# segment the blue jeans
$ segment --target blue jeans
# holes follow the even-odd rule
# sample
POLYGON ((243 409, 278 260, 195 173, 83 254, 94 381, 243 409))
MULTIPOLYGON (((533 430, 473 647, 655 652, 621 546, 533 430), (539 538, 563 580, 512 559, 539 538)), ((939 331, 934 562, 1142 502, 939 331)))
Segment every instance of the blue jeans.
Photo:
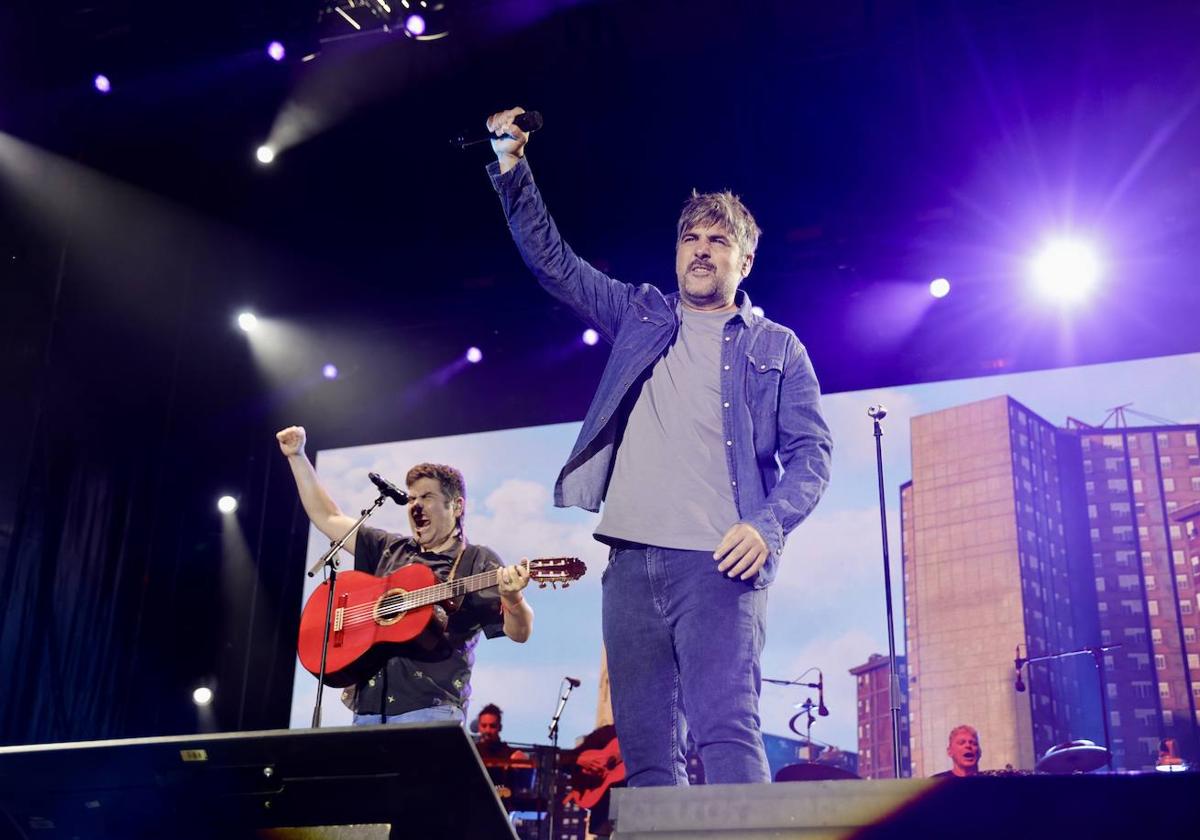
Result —
POLYGON ((762 739, 758 704, 761 685, 760 656, 765 639, 766 589, 755 589, 753 583, 730 579, 718 571, 710 552, 639 546, 612 548, 602 580, 604 633, 616 729, 630 786, 688 785, 683 747, 689 731, 699 750, 708 783, 770 782, 770 776, 762 739))
POLYGON ((392 724, 454 720, 461 723, 464 719, 464 712, 456 706, 449 704, 445 704, 411 711, 397 715, 363 714, 354 714, 353 725, 392 724))

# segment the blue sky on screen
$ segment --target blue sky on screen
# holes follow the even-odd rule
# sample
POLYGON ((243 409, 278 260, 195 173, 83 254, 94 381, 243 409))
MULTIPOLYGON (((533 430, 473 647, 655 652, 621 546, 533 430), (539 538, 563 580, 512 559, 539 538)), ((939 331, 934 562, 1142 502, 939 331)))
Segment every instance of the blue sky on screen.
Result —
MULTIPOLYGON (((1200 423, 1200 353, 1181 356, 827 395, 823 404, 836 441, 831 487, 816 512, 789 537, 778 581, 770 589, 767 643, 762 662, 764 676, 791 680, 812 665, 824 669, 829 716, 814 724, 813 738, 853 751, 856 747, 855 687, 848 669, 887 649, 873 429, 865 408, 879 402, 889 407, 883 438, 898 645, 902 646, 898 486, 911 478, 909 423, 914 416, 1007 393, 1058 426, 1069 416, 1098 425, 1112 407, 1132 402, 1134 409, 1179 422, 1200 423)), ((586 578, 565 591, 532 590, 529 595, 537 614, 534 636, 525 646, 502 639, 479 641, 471 709, 496 701, 505 711, 505 736, 514 741, 544 743, 563 675, 583 679, 563 714, 561 743, 568 745, 594 727, 600 647, 600 578, 607 550, 590 537, 597 515, 552 507, 553 484, 578 430, 577 422, 441 438, 384 443, 319 452, 317 466, 321 480, 348 513, 369 505, 375 494, 365 475, 372 470, 400 483, 411 464, 426 460, 459 466, 467 478, 467 532, 471 541, 491 546, 509 563, 526 556, 576 555, 589 564, 586 578)), ((764 731, 785 735, 793 707, 813 691, 765 685, 761 707, 764 731)), ((297 665, 291 726, 308 726, 315 697, 315 680, 297 665)), ((375 516, 374 525, 403 533, 408 531, 404 510, 389 504, 375 516)), ((325 690, 324 726, 350 722, 335 690, 325 690)), ((306 557, 295 565, 298 576, 329 544, 313 529, 306 557)), ((305 599, 316 584, 306 578, 305 599)))

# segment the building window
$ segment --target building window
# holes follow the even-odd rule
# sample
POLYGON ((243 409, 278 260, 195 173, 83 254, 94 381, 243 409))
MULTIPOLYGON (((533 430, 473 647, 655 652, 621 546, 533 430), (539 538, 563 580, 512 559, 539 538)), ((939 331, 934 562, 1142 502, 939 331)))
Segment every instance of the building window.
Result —
POLYGON ((1176 574, 1176 583, 1178 589, 1186 589, 1190 588, 1191 581, 1190 580, 1190 576, 1186 574, 1176 574))
POLYGON ((1154 657, 1155 668, 1158 670, 1166 669, 1166 659, 1165 655, 1161 654, 1155 654, 1154 657))
POLYGON ((1165 492, 1174 492, 1176 488, 1174 479, 1170 477, 1166 477, 1162 479, 1163 483, 1163 488, 1165 492))
MULTIPOLYGON (((1085 489, 1087 494, 1090 495, 1094 494, 1095 488, 1094 482, 1089 480, 1085 482, 1085 489)), ((1085 462, 1085 471, 1090 472, 1090 462, 1085 462)))
POLYGON ((1131 511, 1129 503, 1125 502, 1111 502, 1109 506, 1110 513, 1115 516, 1128 516, 1131 511))
POLYGON ((1108 489, 1114 491, 1126 492, 1128 489, 1128 482, 1124 479, 1108 479, 1107 484, 1108 489))
POLYGON ((1107 683, 1106 686, 1107 690, 1107 694, 1109 698, 1118 698, 1118 688, 1116 684, 1112 683, 1107 683))
POLYGON ((1159 432, 1156 436, 1158 444, 1161 446, 1169 446, 1169 437, 1168 433, 1164 432, 1159 432))
POLYGON ((1120 720, 1120 715, 1119 711, 1110 711, 1110 725, 1114 727, 1118 727, 1121 725, 1120 720))
POLYGON ((1158 682, 1158 688, 1159 698, 1166 699, 1170 697, 1170 685, 1166 682, 1158 682))
POLYGON ((1200 476, 1192 476, 1190 480, 1191 486, 1192 491, 1200 491, 1200 476))
POLYGON ((1197 434, 1194 432, 1185 432, 1185 443, 1188 448, 1195 448, 1197 445, 1197 434))
POLYGON ((1193 612, 1193 606, 1190 600, 1182 600, 1179 602, 1180 612, 1183 615, 1191 615, 1193 612))
POLYGON ((1200 698, 1200 682, 1193 681, 1191 684, 1191 689, 1193 697, 1200 698))
POLYGON ((1163 710, 1161 714, 1164 727, 1169 727, 1173 726, 1173 712, 1170 710, 1163 710))
POLYGON ((1133 592, 1139 590, 1139 582, 1137 574, 1123 574, 1118 576, 1118 586, 1121 591, 1126 592, 1133 592))
POLYGON ((1140 457, 1130 457, 1129 462, 1130 468, 1134 470, 1140 469, 1140 457))
POLYGON ((1196 642, 1197 638, 1196 628, 1192 627, 1184 627, 1184 639, 1186 643, 1191 644, 1196 642))
POLYGON ((1162 455, 1159 460, 1160 462, 1160 468, 1163 470, 1168 470, 1172 468, 1172 461, 1171 456, 1167 455, 1162 455))
MULTIPOLYGON (((1151 637, 1154 645, 1161 645, 1163 640, 1162 631, 1160 628, 1151 628, 1151 637)), ((1125 635, 1129 636, 1128 630, 1125 635)))
POLYGON ((1155 616, 1159 615, 1159 606, 1157 600, 1151 599, 1147 603, 1148 615, 1155 616))
POLYGON ((1132 691, 1134 697, 1140 699, 1148 699, 1151 695, 1151 683, 1146 681, 1134 681, 1130 683, 1132 691))
POLYGON ((1097 518, 1098 512, 1097 505, 1093 504, 1089 504, 1087 510, 1088 518, 1093 520, 1097 518))
POLYGON ((1121 611, 1123 615, 1141 615, 1143 611, 1142 601, 1138 600, 1121 600, 1121 611))
POLYGON ((1156 589, 1156 581, 1154 575, 1146 575, 1144 579, 1144 588, 1148 591, 1156 589))
POLYGON ((1105 591, 1105 579, 1102 577, 1096 577, 1095 580, 1096 592, 1101 593, 1105 591))
POLYGON ((1194 653, 1189 653, 1187 656, 1187 661, 1189 669, 1193 670, 1200 669, 1200 654, 1194 653))

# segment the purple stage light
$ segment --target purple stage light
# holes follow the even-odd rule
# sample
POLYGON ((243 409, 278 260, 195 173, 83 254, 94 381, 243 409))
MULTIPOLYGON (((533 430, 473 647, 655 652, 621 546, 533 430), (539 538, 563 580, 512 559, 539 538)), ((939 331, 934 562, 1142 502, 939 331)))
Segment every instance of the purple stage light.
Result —
POLYGON ((411 14, 405 21, 405 28, 406 34, 416 37, 423 35, 426 31, 427 25, 425 20, 420 14, 411 14))
POLYGON ((1040 292, 1046 297, 1063 302, 1076 302, 1082 300, 1094 286, 1099 277, 1101 269, 1100 262, 1095 252, 1087 243, 1077 240, 1062 239, 1048 243, 1036 257, 1032 266, 1033 278, 1040 292))
POLYGON ((271 42, 267 48, 267 53, 270 58, 278 62, 283 60, 285 58, 286 52, 284 45, 281 42, 276 40, 271 42))
POLYGON ((96 90, 102 94, 108 94, 112 88, 109 78, 103 74, 97 74, 94 78, 93 84, 96 90))
POLYGON ((332 363, 326 363, 322 369, 322 374, 324 378, 331 380, 336 379, 339 372, 337 367, 332 363))
POLYGON ((480 362, 483 356, 482 351, 477 347, 471 346, 466 353, 466 360, 473 364, 480 362))
POLYGON ((935 298, 943 298, 949 294, 951 287, 950 282, 945 278, 937 278, 929 283, 929 292, 935 298))
POLYGON ((599 335, 596 330, 589 328, 584 331, 582 337, 583 343, 589 346, 593 346, 597 344, 599 340, 599 335))

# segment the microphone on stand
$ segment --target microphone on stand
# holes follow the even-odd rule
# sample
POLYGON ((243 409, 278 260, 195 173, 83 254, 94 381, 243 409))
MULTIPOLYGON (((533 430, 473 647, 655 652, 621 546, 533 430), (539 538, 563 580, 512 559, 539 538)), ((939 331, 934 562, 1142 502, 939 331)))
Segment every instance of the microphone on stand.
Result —
POLYGON ((401 490, 394 484, 378 475, 377 473, 372 472, 367 475, 373 484, 378 488, 381 493, 389 498, 397 504, 403 506, 408 504, 409 500, 407 493, 401 490))
POLYGON ((567 676, 563 678, 567 681, 572 688, 577 688, 581 685, 581 681, 579 679, 567 676))
MULTIPOLYGON (((470 146, 501 138, 485 130, 463 131, 450 140, 450 144, 460 149, 464 149, 470 146)), ((517 115, 512 122, 523 131, 530 133, 541 129, 544 125, 542 115, 537 111, 527 111, 517 115)))
POLYGON ((821 716, 829 716, 829 711, 824 702, 823 685, 823 672, 818 670, 819 675, 818 688, 819 695, 818 704, 818 714, 821 716))
POLYGON ((1015 647, 1016 658, 1014 659, 1015 677, 1014 688, 1016 692, 1021 693, 1025 692, 1026 688, 1022 678, 1022 668, 1026 661, 1019 656, 1019 645, 1015 647))

